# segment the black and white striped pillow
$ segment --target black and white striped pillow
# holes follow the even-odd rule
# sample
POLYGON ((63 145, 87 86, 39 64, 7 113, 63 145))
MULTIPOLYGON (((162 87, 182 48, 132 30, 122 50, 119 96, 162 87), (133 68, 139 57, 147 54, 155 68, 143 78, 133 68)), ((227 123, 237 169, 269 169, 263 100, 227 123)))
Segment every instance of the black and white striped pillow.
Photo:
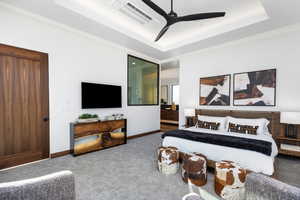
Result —
POLYGON ((197 123, 196 127, 199 128, 201 128, 213 130, 218 130, 220 125, 220 123, 216 122, 210 122, 198 120, 197 123))

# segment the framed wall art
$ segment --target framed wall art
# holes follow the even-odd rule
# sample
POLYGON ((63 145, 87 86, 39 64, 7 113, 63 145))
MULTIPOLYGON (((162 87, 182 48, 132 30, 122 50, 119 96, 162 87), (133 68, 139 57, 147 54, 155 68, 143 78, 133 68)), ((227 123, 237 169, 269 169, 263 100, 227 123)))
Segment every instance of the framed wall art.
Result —
POLYGON ((230 106, 230 95, 231 79, 231 75, 223 75, 219 76, 209 77, 204 78, 200 78, 200 105, 224 106, 230 106))
POLYGON ((276 106, 276 69, 269 69, 271 70, 266 70, 250 72, 234 74, 234 83, 233 102, 234 106, 276 106))

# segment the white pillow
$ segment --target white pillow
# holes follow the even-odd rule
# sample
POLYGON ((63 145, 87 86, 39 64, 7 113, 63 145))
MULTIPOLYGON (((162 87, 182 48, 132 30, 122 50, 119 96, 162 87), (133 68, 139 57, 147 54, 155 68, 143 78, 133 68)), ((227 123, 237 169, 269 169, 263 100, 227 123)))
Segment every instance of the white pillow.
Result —
POLYGON ((226 131, 226 126, 227 118, 225 117, 220 117, 210 116, 202 115, 198 115, 198 120, 208 122, 213 122, 220 123, 220 125, 218 130, 222 131, 226 131))
POLYGON ((242 125, 253 126, 258 126, 259 128, 257 130, 257 135, 267 134, 269 133, 268 128, 269 123, 270 123, 267 119, 263 118, 250 119, 248 118, 236 118, 228 116, 227 119, 226 128, 225 128, 228 132, 229 124, 229 123, 242 125))

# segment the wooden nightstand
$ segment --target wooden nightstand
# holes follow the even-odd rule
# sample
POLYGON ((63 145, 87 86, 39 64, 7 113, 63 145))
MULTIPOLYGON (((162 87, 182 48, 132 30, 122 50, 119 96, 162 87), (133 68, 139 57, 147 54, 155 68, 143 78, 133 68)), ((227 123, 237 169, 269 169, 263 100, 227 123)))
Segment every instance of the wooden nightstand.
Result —
POLYGON ((282 154, 287 155, 300 157, 300 139, 296 139, 283 137, 278 137, 276 138, 279 149, 279 153, 282 154))
POLYGON ((293 156, 300 157, 300 137, 299 133, 300 126, 297 126, 298 132, 297 138, 290 138, 285 136, 285 126, 283 123, 281 126, 280 135, 276 137, 276 141, 279 149, 279 153, 284 155, 288 155, 293 156))

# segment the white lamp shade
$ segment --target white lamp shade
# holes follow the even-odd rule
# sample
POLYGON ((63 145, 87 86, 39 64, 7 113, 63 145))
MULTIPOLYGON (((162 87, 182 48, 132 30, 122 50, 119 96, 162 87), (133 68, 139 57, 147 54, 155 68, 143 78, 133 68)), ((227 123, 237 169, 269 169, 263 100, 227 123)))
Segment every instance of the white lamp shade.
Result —
POLYGON ((186 117, 190 117, 195 116, 195 109, 189 108, 188 109, 184 109, 184 114, 186 117))
POLYGON ((281 123, 290 124, 300 124, 300 112, 281 112, 280 121, 281 123))

